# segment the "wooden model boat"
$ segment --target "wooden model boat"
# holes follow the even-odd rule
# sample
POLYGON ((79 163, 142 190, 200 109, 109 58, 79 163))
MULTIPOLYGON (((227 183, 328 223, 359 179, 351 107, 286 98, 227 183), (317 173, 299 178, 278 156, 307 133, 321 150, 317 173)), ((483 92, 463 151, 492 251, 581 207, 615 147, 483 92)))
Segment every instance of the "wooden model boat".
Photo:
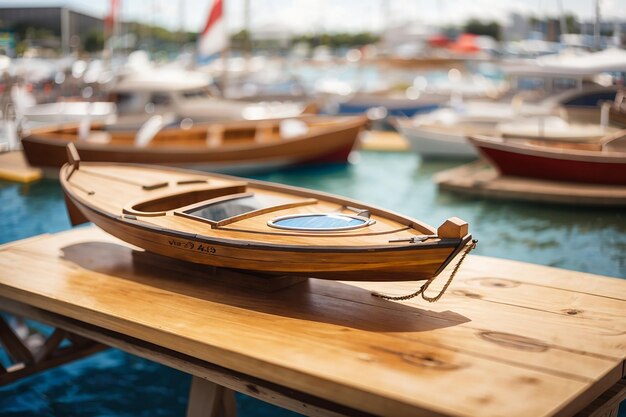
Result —
POLYGON ((234 172, 254 171, 292 165, 331 162, 346 162, 362 128, 367 121, 365 117, 313 117, 262 121, 247 121, 199 124, 186 129, 181 127, 158 130, 158 126, 147 126, 138 132, 108 131, 101 125, 93 127, 84 134, 79 124, 33 129, 21 139, 26 157, 31 166, 60 168, 66 161, 66 145, 73 142, 85 161, 145 163, 234 172))
POLYGON ((255 271, 267 274, 364 281, 389 281, 430 280, 439 274, 471 242, 467 223, 457 218, 449 219, 437 229, 410 218, 345 198, 304 189, 220 175, 162 167, 106 163, 80 163, 74 148, 70 163, 61 167, 60 178, 73 224, 91 221, 112 235, 153 253, 205 265, 255 271))
POLYGON ((536 178, 549 180, 590 183, 610 185, 626 185, 626 130, 622 130, 607 136, 594 144, 586 143, 552 142, 540 141, 506 139, 483 136, 475 136, 468 138, 482 155, 494 165, 502 175, 536 178))

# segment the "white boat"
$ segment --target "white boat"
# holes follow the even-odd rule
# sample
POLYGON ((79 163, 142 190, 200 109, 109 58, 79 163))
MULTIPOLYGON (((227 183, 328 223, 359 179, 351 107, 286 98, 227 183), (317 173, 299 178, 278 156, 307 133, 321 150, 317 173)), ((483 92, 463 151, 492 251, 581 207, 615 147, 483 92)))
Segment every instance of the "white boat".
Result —
POLYGON ((496 127, 496 134, 504 138, 522 138, 546 140, 556 140, 572 142, 591 142, 596 141, 605 136, 618 131, 616 127, 605 126, 598 124, 576 123, 571 123, 557 116, 548 116, 546 117, 536 117, 531 119, 525 118, 504 123, 499 123, 496 127))
POLYGON ((212 78, 206 74, 198 72, 169 69, 152 69, 144 71, 138 71, 121 74, 111 90, 111 98, 118 106, 118 124, 127 127, 139 124, 148 117, 154 115, 172 115, 180 119, 188 118, 195 122, 235 120, 255 120, 294 117, 304 113, 307 107, 302 103, 265 102, 257 103, 225 99, 220 96, 219 92, 212 84, 212 78))
POLYGON ((494 102, 472 102, 457 108, 448 107, 436 110, 428 114, 415 117, 411 119, 395 119, 394 124, 401 134, 407 138, 413 151, 426 159, 443 158, 458 158, 463 159, 472 158, 477 156, 475 149, 468 142, 466 138, 470 135, 495 135, 498 123, 511 122, 522 115, 542 115, 549 114, 555 110, 535 105, 526 105, 518 103, 506 104, 494 102))
POLYGON ((466 138, 471 135, 510 136, 524 135, 552 139, 575 141, 591 140, 611 131, 598 125, 602 122, 600 106, 604 101, 613 101, 619 87, 611 84, 612 80, 602 71, 620 71, 626 68, 626 52, 618 50, 608 50, 583 56, 572 56, 546 57, 504 68, 513 87, 521 87, 524 81, 542 88, 517 93, 510 102, 497 101, 489 102, 469 101, 408 120, 398 120, 395 125, 410 142, 413 149, 425 158, 442 157, 457 157, 468 158, 478 156, 474 148, 468 145, 466 138), (542 116, 538 119, 518 121, 519 117, 542 116), (576 120, 573 125, 567 120, 576 120), (525 98, 523 103, 518 99, 525 98))
POLYGON ((550 114, 549 108, 526 106, 526 110, 534 110, 535 114, 524 112, 523 108, 516 108, 498 103, 474 103, 464 112, 442 109, 421 117, 412 119, 396 120, 395 124, 399 131, 409 140, 412 150, 427 159, 444 158, 453 158, 466 159, 478 157, 477 151, 467 140, 468 136, 483 135, 502 137, 523 137, 544 140, 554 140, 574 142, 591 142, 615 131, 615 128, 597 124, 571 123, 559 116, 550 114))
POLYGON ((88 118, 94 122, 114 123, 116 114, 116 107, 114 103, 108 102, 58 102, 54 103, 39 104, 26 107, 21 110, 21 115, 26 121, 39 123, 43 124, 79 122, 88 118))

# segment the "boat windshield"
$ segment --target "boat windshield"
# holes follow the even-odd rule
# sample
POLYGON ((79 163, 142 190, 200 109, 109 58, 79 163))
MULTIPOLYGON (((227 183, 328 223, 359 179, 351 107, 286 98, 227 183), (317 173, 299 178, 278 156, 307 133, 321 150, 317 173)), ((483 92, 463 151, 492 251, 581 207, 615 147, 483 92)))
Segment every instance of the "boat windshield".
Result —
POLYGON ((183 213, 213 221, 221 221, 225 219, 247 213, 256 210, 288 203, 293 200, 284 198, 262 195, 250 195, 212 203, 196 208, 185 211, 183 213))

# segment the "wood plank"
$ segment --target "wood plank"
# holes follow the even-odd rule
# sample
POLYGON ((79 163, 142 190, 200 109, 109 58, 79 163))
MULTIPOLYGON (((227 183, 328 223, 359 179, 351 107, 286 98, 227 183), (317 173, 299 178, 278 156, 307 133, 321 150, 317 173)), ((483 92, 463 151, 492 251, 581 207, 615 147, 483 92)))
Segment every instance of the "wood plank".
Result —
POLYGON ((222 409, 222 397, 224 392, 224 388, 210 381, 193 376, 189 396, 187 411, 187 417, 216 417, 220 416, 222 409))
POLYGON ((51 357, 54 353, 65 337, 67 333, 61 329, 55 329, 53 333, 47 339, 37 352, 35 352, 34 358, 35 362, 40 362, 51 357))
POLYGON ((409 143, 402 135, 397 132, 391 131, 370 130, 362 132, 360 139, 360 149, 368 151, 389 152, 407 152, 410 148, 409 143))
POLYGON ((617 417, 620 406, 620 404, 626 400, 626 379, 623 379, 601 395, 587 407, 579 413, 577 413, 575 417, 617 417))
POLYGON ((26 161, 22 152, 20 151, 13 151, 9 152, 0 152, 0 180, 28 183, 36 181, 42 178, 43 174, 41 169, 31 167, 26 161))
POLYGON ((228 389, 244 393, 250 396, 308 416, 331 417, 341 417, 345 415, 371 417, 371 415, 354 409, 349 409, 320 398, 314 397, 309 394, 284 387, 223 368, 174 351, 133 338, 85 323, 0 297, 4 310, 34 319, 46 324, 64 329, 107 345, 181 371, 216 383, 228 389))
MULTIPOLYGON (((388 292, 403 291, 415 283, 347 283, 312 280, 307 284, 268 294, 247 291, 196 278, 186 279, 137 270, 132 261, 132 251, 95 228, 82 228, 0 252, 0 272, 19 264, 20 270, 0 276, 1 295, 145 340, 199 359, 371 413, 389 415, 566 415, 575 413, 621 378, 623 372, 626 321, 613 314, 623 300, 590 295, 569 300, 557 289, 536 285, 536 297, 531 297, 526 282, 528 270, 541 277, 553 270, 503 262, 492 268, 487 258, 469 256, 469 270, 461 269, 459 283, 453 283, 452 292, 437 305, 420 302, 395 303, 372 298, 368 291, 374 288, 388 292), (477 286, 470 279, 486 277, 508 279, 513 278, 523 284, 511 287, 477 286), (565 307, 582 307, 590 315, 582 321, 577 315, 557 314, 551 301, 555 296, 565 307), (480 291, 481 298, 466 295, 469 290, 480 291), (100 259, 105 252, 111 255, 105 263, 100 259)), ((584 276, 591 291, 609 279, 568 271, 568 275, 581 290, 584 276)))
POLYGON ((503 176, 498 175, 497 171, 484 161, 476 161, 471 163, 440 172, 432 178, 440 189, 461 194, 499 199, 530 201, 567 204, 581 204, 593 206, 626 206, 626 186, 613 186, 594 184, 570 183, 503 176))
POLYGON ((32 353, 20 338, 6 322, 4 318, 0 317, 0 342, 5 348, 7 352, 14 362, 29 364, 35 361, 32 353))

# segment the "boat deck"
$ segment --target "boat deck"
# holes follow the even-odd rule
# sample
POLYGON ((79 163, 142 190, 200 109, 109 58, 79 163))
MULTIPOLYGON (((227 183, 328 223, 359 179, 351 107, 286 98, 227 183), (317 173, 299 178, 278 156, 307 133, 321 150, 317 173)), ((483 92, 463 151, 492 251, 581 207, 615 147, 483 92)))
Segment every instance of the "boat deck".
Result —
POLYGON ((595 184, 571 183, 502 176, 485 161, 475 161, 470 163, 441 172, 434 176, 434 180, 440 189, 461 194, 499 199, 530 201, 550 203, 597 206, 626 206, 626 186, 607 186, 595 184))
POLYGON ((42 171, 38 168, 34 168, 28 165, 22 152, 20 151, 13 151, 9 152, 0 153, 0 180, 4 180, 18 182, 27 183, 36 181, 42 178, 42 171))
MULTIPOLYGON (((42 321, 70 333, 72 341, 91 339, 193 374, 188 416, 217 415, 218 411, 233 410, 232 389, 307 415, 466 416, 534 416, 613 415, 626 395, 625 375, 626 343, 626 280, 611 278, 500 259, 469 255, 443 299, 433 305, 417 299, 396 303, 371 296, 371 290, 398 295, 414 292, 417 283, 353 283, 317 280, 292 281, 268 288, 245 285, 245 280, 262 281, 266 278, 191 265, 140 252, 92 226, 19 241, 0 247, 0 310, 42 321)), ((64 334, 54 333, 46 354, 28 355, 3 328, 0 333, 19 363, 0 370, 0 385, 19 375, 41 369, 64 334)))

